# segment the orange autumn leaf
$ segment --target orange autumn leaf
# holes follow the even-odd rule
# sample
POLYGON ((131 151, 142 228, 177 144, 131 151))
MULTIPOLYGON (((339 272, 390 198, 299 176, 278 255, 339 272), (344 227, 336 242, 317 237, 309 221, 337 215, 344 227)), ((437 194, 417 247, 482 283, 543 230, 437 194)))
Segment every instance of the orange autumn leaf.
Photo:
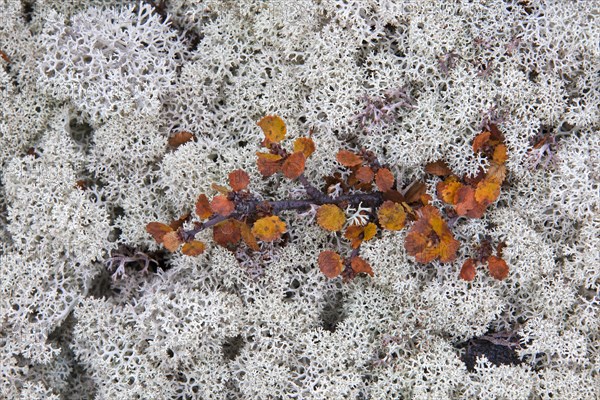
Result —
POLYGON ((390 170, 386 168, 380 168, 377 172, 375 176, 375 181, 378 188, 381 192, 386 192, 390 190, 393 186, 395 178, 390 170))
POLYGON ((501 184, 504 180, 506 176, 506 167, 507 166, 493 163, 491 163, 485 175, 484 179, 487 179, 495 181, 501 184))
POLYGON ((355 249, 358 248, 363 241, 367 241, 374 237, 376 233, 377 229, 376 225, 370 221, 366 226, 352 225, 347 228, 344 234, 344 237, 351 241, 351 247, 355 249))
POLYGON ((344 213, 337 205, 333 204, 326 204, 319 207, 317 211, 317 222, 319 226, 328 231, 333 232, 341 230, 346 220, 346 217, 344 213))
POLYGON ((196 256, 202 254, 205 250, 205 244, 202 242, 197 240, 193 240, 193 241, 185 243, 182 248, 182 253, 189 256, 196 256))
POLYGON ((256 221, 253 226, 251 231, 254 236, 260 240, 267 242, 272 242, 280 238, 281 238, 282 234, 286 232, 286 226, 284 222, 277 216, 267 216, 269 217, 264 217, 256 221))
POLYGON ((262 130, 268 142, 278 143, 285 138, 287 130, 286 126, 284 122, 279 116, 275 115, 270 115, 262 118, 257 124, 262 130))
POLYGON ((246 189, 249 183, 250 179, 248 174, 244 170, 238 169, 228 174, 229 183, 230 187, 235 191, 240 191, 246 189))
POLYGON ((489 144, 490 136, 491 136, 491 132, 487 131, 485 131, 479 134, 474 138, 472 147, 474 152, 477 153, 487 145, 489 144))
POLYGON ((499 280, 503 280, 508 276, 509 270, 507 263, 501 258, 494 256, 489 256, 487 260, 488 264, 489 272, 492 277, 499 280))
POLYGON ((372 277, 374 276, 373 270, 372 269, 369 263, 359 256, 356 256, 351 259, 350 264, 352 269, 354 273, 358 274, 359 273, 366 273, 372 277))
POLYGON ((404 208, 400 204, 389 201, 385 201, 380 207, 378 211, 378 217, 379 223, 383 228, 394 231, 402 229, 404 227, 406 219, 406 214, 404 208))
POLYGON ((356 171, 355 175, 357 180, 363 184, 368 184, 372 182, 375 176, 373 171, 370 167, 366 166, 360 166, 356 171))
POLYGON ((479 203, 487 207, 487 206, 495 201, 499 197, 500 193, 500 184, 494 180, 487 178, 478 183, 474 193, 474 199, 479 203))
POLYGON ((146 230, 154 239, 159 244, 163 243, 163 239, 166 234, 170 232, 173 232, 173 228, 169 225, 157 222, 152 222, 146 225, 146 230))
POLYGON ((186 131, 175 133, 175 134, 168 138, 168 144, 172 147, 176 148, 189 141, 193 139, 194 135, 191 133, 186 131))
POLYGON ((177 251, 182 242, 177 232, 173 231, 168 233, 163 236, 163 244, 166 249, 171 252, 177 251))
POLYGON ((429 205, 420 209, 420 217, 412 226, 405 240, 405 248, 410 255, 415 257, 416 261, 422 263, 428 263, 437 258, 442 262, 449 262, 454 260, 460 244, 453 236, 445 221, 442 218, 438 209, 429 205))
POLYGON ((451 170, 445 162, 441 160, 438 160, 438 161, 426 164, 425 169, 426 172, 433 175, 440 176, 447 176, 452 174, 451 170))
POLYGON ((228 220, 219 223, 214 226, 213 231, 213 238, 215 242, 223 247, 230 249, 234 246, 239 242, 241 238, 241 234, 239 226, 238 221, 231 219, 226 219, 228 220))
POLYGON ((204 194, 200 194, 196 202, 195 207, 195 211, 197 216, 201 219, 206 219, 210 217, 213 213, 211 209, 209 201, 206 195, 204 194))
POLYGON ((314 142, 311 138, 305 137, 300 137, 295 140, 293 145, 293 149, 294 153, 298 152, 302 152, 307 160, 313 152, 314 152, 316 148, 314 142))
POLYGON ((474 259, 470 258, 464 262, 459 275, 460 278, 466 281, 473 281, 475 277, 476 273, 476 262, 474 259))
POLYGON ((458 181, 456 176, 449 176, 445 181, 440 182, 436 185, 437 195, 441 200, 448 204, 452 205, 456 204, 458 195, 458 190, 464 185, 458 181))
POLYGON ((337 161, 341 164, 347 167, 354 167, 361 164, 364 161, 361 157, 354 153, 347 150, 339 150, 336 156, 337 161))
POLYGON ((502 144, 497 144, 499 145, 495 146, 492 158, 495 163, 500 164, 504 164, 507 159, 507 150, 506 145, 502 144))
POLYGON ((257 164, 259 171, 263 176, 268 177, 273 175, 281 170, 282 161, 282 157, 279 155, 267 153, 263 153, 257 152, 258 159, 257 160, 257 164))
POLYGON ((458 215, 464 216, 468 214, 471 210, 475 209, 478 205, 475 199, 475 193, 474 189, 470 186, 463 185, 457 190, 454 206, 454 208, 458 215))
POLYGON ((211 200, 210 207, 212 211, 222 216, 226 217, 230 215, 235 209, 235 203, 229 200, 226 196, 222 195, 217 195, 211 200))
POLYGON ((321 252, 318 258, 318 264, 321 271, 326 277, 331 279, 336 277, 342 272, 343 268, 343 264, 341 256, 337 252, 326 250, 321 252))
POLYGON ((304 172, 306 159, 304 153, 300 151, 301 152, 296 152, 287 157, 283 163, 281 169, 285 177, 289 179, 294 180, 300 176, 304 172))
POLYGON ((261 248, 259 246, 254 235, 252 234, 251 229, 245 222, 239 222, 239 226, 242 239, 250 249, 257 251, 261 248))

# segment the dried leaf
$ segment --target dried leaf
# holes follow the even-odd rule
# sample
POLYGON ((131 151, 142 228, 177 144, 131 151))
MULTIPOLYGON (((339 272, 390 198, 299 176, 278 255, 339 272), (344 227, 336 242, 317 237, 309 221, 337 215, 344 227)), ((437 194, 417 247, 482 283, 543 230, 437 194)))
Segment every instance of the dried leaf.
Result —
POLYGON ((296 152, 286 158, 282 165, 281 169, 285 177, 289 179, 294 180, 298 178, 304 171, 306 158, 303 152, 296 152))
POLYGON ((446 203, 453 205, 457 203, 458 194, 458 190, 464 185, 458 181, 456 176, 451 176, 443 181, 438 183, 436 187, 437 193, 438 198, 439 198, 446 203))
POLYGON ((420 181, 417 181, 413 183, 405 194, 405 201, 412 204, 420 201, 421 196, 426 195, 427 187, 425 183, 420 181))
POLYGON ((486 178, 478 184, 475 190, 474 195, 474 199, 479 203, 487 207, 487 206, 495 201, 499 197, 500 193, 500 185, 498 182, 486 178))
POLYGON ((376 225, 370 221, 366 226, 352 225, 347 228, 344 234, 344 237, 351 241, 351 247, 355 249, 358 248, 363 241, 367 241, 374 237, 376 233, 377 229, 376 225))
POLYGON ((497 182, 500 184, 503 182, 506 176, 506 166, 493 163, 491 163, 490 167, 489 167, 487 172, 484 177, 484 179, 492 180, 497 182))
POLYGON ((341 164, 347 167, 354 167, 361 164, 363 161, 361 157, 354 153, 347 150, 341 150, 337 153, 336 157, 337 161, 341 164))
POLYGON ((492 277, 499 280, 503 280, 508 276, 509 270, 507 263, 501 258, 495 256, 491 256, 487 258, 488 264, 489 272, 492 277))
POLYGON ((436 208, 428 205, 420 209, 420 217, 412 226, 405 240, 405 248, 410 255, 414 256, 417 262, 424 263, 428 263, 437 258, 442 262, 449 262, 454 260, 460 244, 453 236, 447 225, 436 208))
POLYGON ((259 171, 263 176, 268 177, 273 175, 281 170, 282 161, 282 157, 279 155, 267 153, 263 153, 257 152, 258 159, 257 160, 257 164, 259 171))
POLYGON ((277 216, 268 216, 260 219, 255 222, 252 228, 252 234, 260 240, 267 242, 271 242, 281 238, 281 235, 286 232, 286 226, 284 222, 277 216))
POLYGON ((179 219, 171 221, 169 225, 173 230, 176 230, 180 228, 190 216, 190 212, 183 214, 179 219))
POLYGON ((475 277, 476 273, 476 262, 473 258, 469 258, 464 262, 459 275, 460 278, 466 281, 473 281, 475 277))
POLYGON ((458 215, 464 216, 468 214, 471 210, 475 209, 478 205, 475 199, 475 192, 472 187, 463 185, 458 190, 456 194, 456 198, 454 208, 458 215))
POLYGON ((175 134, 168 138, 168 144, 172 147, 176 148, 189 141, 193 139, 194 135, 191 133, 186 131, 175 133, 175 134))
POLYGON ((344 213, 337 205, 333 204, 326 204, 319 207, 317 211, 317 222, 319 226, 328 231, 333 232, 341 230, 346 220, 346 217, 344 213))
POLYGON ((351 259, 350 264, 352 269, 355 274, 362 273, 366 273, 372 277, 374 276, 373 270, 372 269, 369 263, 359 256, 356 256, 351 259))
POLYGON ((392 173, 389 169, 385 168, 380 168, 377 172, 375 176, 375 181, 378 188, 380 192, 386 192, 392 189, 395 179, 392 173))
POLYGON ((373 170, 368 166, 361 166, 356 170, 355 175, 356 179, 363 184, 368 184, 372 182, 375 176, 373 170))
POLYGON ((241 234, 239 226, 238 221, 231 219, 226 219, 228 220, 219 223, 214 226, 213 231, 213 238, 215 242, 223 247, 230 249, 234 247, 238 244, 241 238, 241 234))
POLYGON ((0 58, 1 58, 8 63, 11 63, 11 61, 9 57, 4 51, 0 50, 0 58))
POLYGON ((168 225, 162 223, 156 222, 152 222, 146 225, 146 230, 154 239, 159 244, 163 243, 163 239, 166 234, 170 232, 173 232, 173 228, 168 225))
POLYGON ((235 203, 229 200, 226 196, 222 195, 217 195, 211 200, 210 207, 213 212, 225 217, 229 216, 235 209, 235 203))
POLYGON ((286 132, 286 126, 283 120, 279 116, 275 115, 270 115, 262 118, 257 124, 262 130, 268 142, 278 143, 285 138, 286 132))
POLYGON ((171 252, 174 252, 178 250, 182 242, 179 237, 178 233, 175 231, 173 231, 168 233, 163 236, 163 244, 166 249, 171 252))
POLYGON ((211 188, 221 194, 227 196, 229 192, 229 189, 226 187, 215 183, 211 183, 211 188))
POLYGON ((202 242, 197 240, 193 240, 193 241, 185 243, 182 248, 182 253, 189 256, 197 256, 201 254, 205 251, 205 244, 202 242))
POLYGON ((452 174, 452 171, 444 161, 440 160, 438 160, 438 161, 426 164, 425 169, 426 172, 433 175, 440 176, 447 176, 452 174))
POLYGON ((245 222, 239 222, 239 226, 241 234, 242 239, 246 244, 249 248, 257 252, 260 248, 258 244, 254 235, 252 234, 251 229, 245 222))
POLYGON ((505 145, 503 144, 498 144, 494 149, 493 155, 492 158, 495 163, 499 164, 503 164, 506 162, 507 158, 507 149, 505 145))
POLYGON ((240 191, 246 189, 250 181, 249 175, 243 170, 239 169, 233 171, 228 175, 229 183, 230 187, 235 191, 240 191))
POLYGON ((394 231, 402 229, 404 227, 406 219, 406 214, 403 207, 400 204, 389 201, 385 201, 380 207, 378 211, 378 217, 379 223, 383 228, 394 231))
POLYGON ((316 148, 314 142, 311 138, 306 137, 297 138, 294 142, 293 149, 294 153, 298 152, 302 152, 307 160, 313 152, 314 152, 316 148))
POLYGON ((206 219, 210 217, 213 213, 208 199, 206 195, 204 194, 200 194, 196 202, 195 207, 195 211, 197 216, 201 219, 206 219))
POLYGON ((318 264, 321 271, 326 277, 331 279, 336 277, 342 272, 343 268, 343 264, 341 256, 337 252, 326 250, 321 252, 318 258, 318 264))
POLYGON ((491 132, 487 131, 485 131, 479 134, 474 138, 472 147, 474 152, 477 153, 489 144, 490 136, 491 136, 491 132))

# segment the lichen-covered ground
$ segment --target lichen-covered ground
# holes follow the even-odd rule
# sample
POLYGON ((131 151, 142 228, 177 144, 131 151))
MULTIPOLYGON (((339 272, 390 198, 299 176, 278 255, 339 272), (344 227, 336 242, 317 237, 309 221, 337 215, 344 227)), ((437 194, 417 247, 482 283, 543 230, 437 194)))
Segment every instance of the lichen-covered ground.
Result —
POLYGON ((317 0, 170 0, 144 3, 112 1, 0 0, 0 398, 17 399, 592 399, 600 398, 600 132, 600 6, 597 1, 492 0, 488 1, 317 0), (226 185, 228 172, 241 167, 251 175, 250 189, 267 199, 303 197, 298 184, 277 176, 263 180, 255 164, 263 134, 255 123, 266 114, 279 114, 286 122, 290 139, 311 134, 318 148, 306 164, 306 177, 315 184, 341 168, 334 158, 338 148, 370 149, 397 175, 399 188, 423 178, 433 198, 439 178, 424 173, 426 163, 443 159, 460 177, 488 167, 485 159, 473 156, 471 142, 485 124, 496 123, 506 138, 508 173, 500 196, 481 219, 458 219, 451 229, 461 244, 456 262, 419 264, 403 248, 406 231, 384 232, 362 246, 361 255, 371 263, 375 274, 345 283, 323 277, 315 261, 321 250, 337 245, 335 239, 307 218, 290 213, 282 215, 290 231, 285 243, 264 244, 259 252, 232 252, 213 244, 209 231, 198 236, 210 246, 199 258, 163 251, 144 229, 150 221, 170 221, 191 210, 199 193, 216 194, 210 184, 226 185), (503 255, 511 270, 505 281, 494 280, 480 267, 474 282, 460 280, 458 271, 486 234, 493 243, 506 242, 503 255), (166 140, 180 130, 194 133, 195 139, 173 150, 166 140), (125 257, 152 258, 149 273, 142 272, 143 262, 118 263, 125 257))

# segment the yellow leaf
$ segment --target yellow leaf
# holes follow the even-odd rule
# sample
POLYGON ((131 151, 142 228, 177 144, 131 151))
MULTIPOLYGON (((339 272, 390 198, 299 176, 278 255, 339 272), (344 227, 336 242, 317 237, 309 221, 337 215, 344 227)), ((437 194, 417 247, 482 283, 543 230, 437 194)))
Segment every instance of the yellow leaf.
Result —
POLYGON ((286 232, 286 226, 284 222, 277 216, 268 216, 260 219, 255 222, 252 228, 252 234, 260 240, 267 242, 271 242, 276 240, 280 238, 282 234, 286 232))
POLYGON ((399 204, 391 201, 385 201, 380 207, 378 211, 378 217, 380 225, 384 228, 393 231, 402 229, 404 227, 406 219, 406 214, 403 207, 399 204))
POLYGON ((319 226, 326 230, 333 232, 341 230, 346 220, 345 214, 337 205, 333 204, 327 204, 319 207, 317 214, 317 222, 319 226))
POLYGON ((197 240, 193 240, 193 241, 185 243, 182 248, 182 253, 189 256, 196 256, 202 254, 205 250, 205 246, 203 242, 197 240))
POLYGON ((286 126, 283 120, 279 116, 275 115, 270 115, 262 118, 257 124, 262 130, 268 142, 278 143, 285 138, 286 132, 286 126))
POLYGON ((305 137, 295 139, 293 147, 294 153, 298 152, 302 152, 305 156, 306 160, 315 150, 315 146, 314 142, 311 138, 305 137))

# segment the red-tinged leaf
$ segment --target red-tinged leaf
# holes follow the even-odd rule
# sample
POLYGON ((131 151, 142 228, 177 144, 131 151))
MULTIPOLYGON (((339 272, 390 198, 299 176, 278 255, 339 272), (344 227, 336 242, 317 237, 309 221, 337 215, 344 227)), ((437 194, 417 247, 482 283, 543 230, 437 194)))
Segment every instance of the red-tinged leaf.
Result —
POLYGON ((211 209, 209 201, 206 195, 204 194, 200 194, 196 202, 195 207, 195 211, 197 216, 201 219, 206 219, 210 217, 213 213, 212 209, 211 209))
POLYGON ((380 168, 377 172, 375 176, 375 181, 378 188, 380 192, 386 192, 392 189, 394 182, 395 178, 390 170, 386 168, 380 168))
POLYGON ((507 263, 501 258, 495 256, 491 256, 487 258, 488 264, 489 272, 492 277, 498 280, 503 280, 508 276, 509 270, 507 263))
POLYGON ((190 216, 190 212, 183 214, 179 219, 171 221, 169 225, 173 230, 176 230, 180 228, 190 216))
POLYGON ((229 200, 226 196, 222 195, 216 195, 210 203, 210 207, 213 212, 225 217, 229 216, 235 209, 235 203, 229 200))
POLYGON ((213 238, 215 242, 223 247, 230 249, 234 248, 239 242, 241 238, 241 234, 239 226, 238 221, 232 219, 228 219, 215 225, 213 229, 213 238))
POLYGON ((295 152, 286 158, 282 165, 281 169, 285 177, 289 179, 294 180, 298 178, 304 171, 306 158, 303 152, 295 152))
POLYGON ((182 242, 177 232, 175 231, 171 231, 173 232, 169 232, 163 236, 163 244, 166 249, 171 252, 174 252, 178 250, 182 242))
POLYGON ((251 231, 254 236, 260 240, 266 242, 272 242, 280 238, 281 238, 282 234, 286 232, 286 226, 284 222, 277 216, 269 216, 261 218, 255 222, 253 226, 251 231))
POLYGON ((295 139, 293 147, 294 153, 298 152, 302 152, 307 160, 315 150, 315 146, 314 142, 311 138, 305 137, 295 139))
POLYGON ((183 144, 188 142, 194 138, 194 135, 191 133, 186 131, 175 133, 175 134, 168 138, 168 144, 172 147, 176 148, 182 145, 183 144))
POLYGON ((146 225, 146 230, 154 239, 157 243, 162 244, 164 236, 169 232, 173 232, 173 228, 170 226, 162 223, 156 222, 152 222, 146 225))
POLYGON ((475 199, 475 192, 472 187, 462 185, 456 193, 456 198, 454 206, 455 210, 457 214, 463 216, 468 214, 472 209, 478 208, 478 204, 475 199))
POLYGON ((317 222, 319 226, 326 230, 331 232, 335 232, 341 230, 346 220, 346 217, 344 213, 337 205, 333 204, 326 204, 319 207, 317 211, 317 222))
POLYGON ((337 161, 344 166, 349 167, 354 167, 361 164, 363 160, 360 156, 354 153, 347 150, 340 150, 336 156, 337 161))
POLYGON ((369 263, 359 256, 356 256, 351 259, 350 264, 352 269, 354 273, 358 274, 359 273, 365 273, 373 277, 374 275, 373 271, 369 263))
POLYGON ((9 57, 5 52, 0 50, 0 58, 1 58, 8 63, 11 63, 11 61, 9 57))
POLYGON ((360 166, 356 171, 355 175, 357 180, 363 184, 368 184, 372 182, 374 178, 375 175, 372 169, 368 166, 360 166))
POLYGON ((331 279, 336 277, 342 272, 343 268, 343 264, 341 256, 337 252, 326 250, 321 252, 318 258, 318 264, 321 271, 326 277, 331 279))
POLYGON ((249 248, 257 252, 260 248, 254 235, 252 234, 251 229, 245 222, 239 222, 239 226, 241 234, 242 239, 246 244, 249 248))
POLYGON ((476 273, 476 261, 471 258, 469 258, 464 262, 460 272, 460 278, 466 281, 473 281, 475 277, 476 273))
POLYGON ((282 157, 279 155, 267 153, 263 153, 257 152, 258 159, 257 160, 257 165, 260 173, 265 177, 269 177, 281 170, 282 163, 282 157))
POLYGON ((477 153, 481 150, 486 146, 489 145, 490 135, 491 137, 491 132, 487 131, 485 131, 479 134, 474 138, 472 147, 474 152, 477 153))
POLYGON ((250 181, 249 175, 245 171, 238 169, 231 172, 228 176, 230 186, 235 192, 240 191, 246 189, 250 181))
POLYGON ((425 169, 426 172, 433 175, 444 177, 452 174, 452 170, 449 167, 444 161, 440 160, 438 160, 438 161, 426 164, 425 169))
POLYGON ((196 256, 202 254, 205 250, 205 244, 202 242, 197 240, 193 240, 193 241, 185 243, 182 248, 182 253, 189 256, 196 256))
POLYGON ((262 130, 266 138, 267 142, 278 143, 282 141, 285 137, 287 130, 286 126, 284 122, 279 116, 275 115, 270 115, 262 118, 257 124, 262 130))

